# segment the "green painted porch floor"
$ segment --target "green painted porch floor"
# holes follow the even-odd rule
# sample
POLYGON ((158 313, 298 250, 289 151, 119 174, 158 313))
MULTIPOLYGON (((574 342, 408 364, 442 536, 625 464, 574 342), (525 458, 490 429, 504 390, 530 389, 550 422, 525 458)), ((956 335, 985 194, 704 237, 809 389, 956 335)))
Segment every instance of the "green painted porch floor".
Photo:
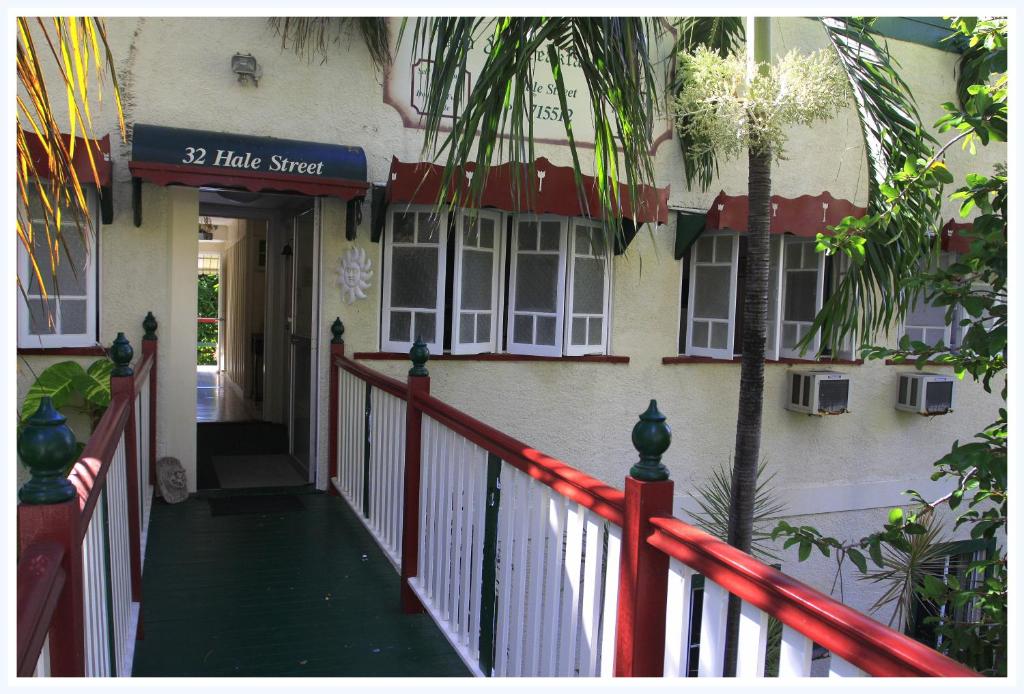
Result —
POLYGON ((133 676, 466 676, 470 673, 427 614, 404 615, 398 605, 399 581, 396 571, 346 504, 338 498, 321 493, 298 494, 302 510, 211 516, 209 501, 195 497, 173 506, 154 499, 149 527, 143 584, 143 639, 136 643, 133 676))

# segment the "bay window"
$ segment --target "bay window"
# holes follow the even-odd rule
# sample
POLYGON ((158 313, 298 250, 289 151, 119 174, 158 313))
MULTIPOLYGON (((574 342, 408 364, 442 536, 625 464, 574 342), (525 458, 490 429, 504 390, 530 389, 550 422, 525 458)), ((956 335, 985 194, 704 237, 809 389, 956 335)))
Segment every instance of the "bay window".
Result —
POLYGON ((552 215, 508 214, 489 209, 435 213, 430 206, 401 205, 389 209, 384 232, 381 348, 386 351, 406 352, 418 335, 433 353, 472 354, 494 352, 552 357, 607 353, 608 346, 611 284, 610 249, 602 224, 593 220, 552 215))
POLYGON ((84 189, 92 223, 79 228, 72 213, 67 209, 62 210, 59 242, 54 228, 50 229, 52 240, 48 242, 42 206, 35 189, 31 191, 28 218, 31 228, 31 246, 38 265, 39 277, 33 269, 28 253, 19 240, 17 253, 19 278, 22 290, 18 292, 18 348, 59 348, 95 346, 98 342, 98 322, 97 291, 98 275, 97 248, 99 211, 98 196, 94 187, 85 185, 84 189), (51 263, 51 248, 55 249, 57 257, 51 263))

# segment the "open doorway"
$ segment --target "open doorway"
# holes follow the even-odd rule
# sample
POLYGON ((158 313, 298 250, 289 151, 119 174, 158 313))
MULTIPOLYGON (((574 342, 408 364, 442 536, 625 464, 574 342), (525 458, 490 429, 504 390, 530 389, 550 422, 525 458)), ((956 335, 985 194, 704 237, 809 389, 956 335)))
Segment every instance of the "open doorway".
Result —
POLYGON ((318 219, 316 199, 306 196, 200 189, 199 213, 198 293, 196 362, 197 374, 197 485, 200 490, 239 490, 302 486, 314 483, 315 368, 317 296, 318 219))

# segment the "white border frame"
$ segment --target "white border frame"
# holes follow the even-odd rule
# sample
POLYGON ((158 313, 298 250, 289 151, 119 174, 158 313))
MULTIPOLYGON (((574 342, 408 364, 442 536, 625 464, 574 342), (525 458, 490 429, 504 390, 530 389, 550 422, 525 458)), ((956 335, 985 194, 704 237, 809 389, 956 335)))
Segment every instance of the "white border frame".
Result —
MULTIPOLYGON (((565 356, 578 356, 590 354, 607 354, 610 330, 611 267, 613 254, 613 246, 608 239, 601 222, 597 220, 576 217, 569 220, 567 238, 565 282, 565 313, 563 342, 565 356), (578 225, 599 229, 605 245, 603 287, 604 293, 601 318, 603 322, 601 340, 599 345, 582 344, 577 346, 571 341, 572 322, 575 315, 574 304, 575 240, 575 232, 578 225)), ((580 314, 589 317, 595 314, 580 314)))
MULTIPOLYGON (((799 247, 802 254, 804 246, 816 243, 814 239, 798 236, 786 236, 783 242, 783 248, 780 279, 781 291, 777 328, 780 358, 800 358, 813 359, 820 348, 820 331, 816 333, 812 342, 805 353, 801 355, 800 350, 783 348, 781 336, 785 322, 802 324, 806 321, 785 321, 786 282, 786 268, 785 259, 792 248, 799 247)), ((815 316, 820 312, 823 304, 824 284, 825 254, 816 252, 812 247, 817 262, 815 292, 815 316)), ((809 271, 808 267, 800 271, 809 271)))
POLYGON ((511 239, 509 281, 509 298, 506 317, 508 329, 507 352, 513 354, 562 357, 564 330, 565 304, 566 250, 567 243, 568 217, 550 214, 517 214, 512 216, 513 224, 511 239), (515 342, 516 285, 517 260, 519 255, 518 246, 518 228, 521 221, 537 222, 556 221, 560 226, 559 256, 556 303, 556 319, 555 332, 556 344, 552 346, 519 343, 515 342))
MULTIPOLYGON (((382 272, 382 292, 380 338, 382 351, 408 352, 416 338, 416 334, 411 334, 409 342, 397 342, 389 339, 391 304, 390 284, 392 273, 393 225, 393 216, 396 212, 418 214, 422 211, 439 217, 438 262, 438 269, 434 310, 436 318, 435 340, 425 343, 432 354, 439 354, 443 352, 444 329, 446 320, 444 294, 445 290, 448 231, 448 212, 444 210, 439 211, 428 205, 392 205, 386 210, 382 272)), ((403 245, 428 247, 428 244, 417 243, 403 245)), ((411 333, 415 332, 414 315, 410 327, 411 333)), ((415 226, 418 233, 418 219, 415 226)), ((414 314, 416 309, 410 309, 414 314)))
MULTIPOLYGON (((734 356, 734 335, 735 329, 739 242, 739 235, 735 232, 703 233, 690 247, 690 281, 687 313, 686 356, 699 356, 731 360, 734 356), (706 239, 714 240, 713 253, 717 250, 717 238, 730 235, 733 239, 730 266, 728 331, 726 348, 720 349, 705 347, 694 347, 693 340, 694 305, 697 271, 697 244, 706 239)), ((702 265, 722 266, 726 264, 712 260, 711 264, 703 261, 702 265)))
POLYGON ((490 342, 462 343, 459 338, 460 331, 462 275, 463 253, 463 218, 471 211, 461 208, 455 211, 456 219, 454 235, 453 294, 452 298, 451 339, 451 354, 475 354, 499 351, 501 324, 502 297, 504 288, 504 260, 506 241, 506 215, 499 210, 489 209, 475 210, 478 218, 491 218, 495 225, 495 236, 493 250, 491 319, 490 342))

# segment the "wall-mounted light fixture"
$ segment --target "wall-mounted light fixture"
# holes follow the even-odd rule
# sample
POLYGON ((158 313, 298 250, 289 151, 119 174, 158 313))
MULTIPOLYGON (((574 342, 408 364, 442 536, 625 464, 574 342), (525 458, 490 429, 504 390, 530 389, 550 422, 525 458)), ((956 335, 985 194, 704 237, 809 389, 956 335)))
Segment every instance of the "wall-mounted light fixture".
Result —
POLYGON ((253 55, 249 54, 236 53, 231 59, 231 66, 232 70, 237 76, 240 84, 246 84, 251 80, 257 88, 259 80, 262 76, 262 69, 253 55))

